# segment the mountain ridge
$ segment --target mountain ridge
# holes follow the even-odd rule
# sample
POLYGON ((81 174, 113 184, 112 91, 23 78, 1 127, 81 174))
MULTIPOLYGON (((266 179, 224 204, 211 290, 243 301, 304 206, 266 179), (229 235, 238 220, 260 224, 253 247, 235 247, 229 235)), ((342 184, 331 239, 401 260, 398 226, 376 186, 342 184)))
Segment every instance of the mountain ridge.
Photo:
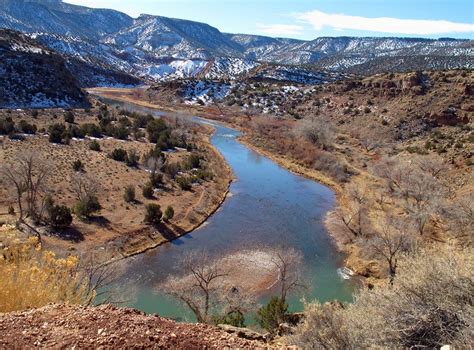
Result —
MULTIPOLYGON (((90 8, 69 4, 59 0, 0 0, 0 26, 39 36, 44 44, 59 51, 69 61, 82 62, 102 70, 128 75, 145 81, 168 80, 180 78, 193 78, 205 75, 207 71, 222 71, 222 66, 211 69, 215 63, 225 60, 231 74, 213 75, 213 78, 234 79, 245 76, 249 67, 264 64, 275 64, 285 66, 301 66, 298 70, 315 70, 366 75, 385 72, 387 68, 394 73, 424 68, 423 61, 429 69, 443 69, 474 68, 474 40, 443 38, 438 39, 385 37, 320 37, 310 41, 254 35, 224 33, 208 24, 194 21, 144 14, 134 18, 115 10, 90 8), (60 35, 56 39, 51 35, 60 35)), ((97 82, 91 77, 84 86, 123 84, 123 79, 97 82)), ((297 83, 303 81, 306 73, 296 77, 297 83)))

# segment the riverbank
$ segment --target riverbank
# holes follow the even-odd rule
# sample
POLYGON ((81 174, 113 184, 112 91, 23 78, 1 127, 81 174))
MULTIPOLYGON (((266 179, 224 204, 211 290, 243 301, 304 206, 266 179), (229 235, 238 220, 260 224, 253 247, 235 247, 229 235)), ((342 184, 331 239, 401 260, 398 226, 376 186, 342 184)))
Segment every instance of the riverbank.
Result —
MULTIPOLYGON (((259 154, 270 159, 280 166, 294 174, 299 175, 327 186, 334 190, 336 195, 337 205, 343 207, 348 204, 341 185, 328 176, 317 170, 306 167, 287 157, 276 154, 264 149, 253 143, 249 131, 226 114, 219 115, 204 108, 185 105, 180 105, 180 108, 173 108, 140 100, 134 100, 132 96, 134 93, 134 89, 104 89, 91 89, 87 92, 103 97, 154 109, 160 110, 171 111, 176 113, 195 114, 201 115, 205 118, 218 121, 223 124, 240 131, 244 134, 238 138, 238 141, 245 146, 259 154)), ((334 211, 330 211, 326 215, 323 222, 327 231, 332 238, 335 245, 339 252, 343 253, 346 257, 343 265, 360 274, 367 270, 367 265, 371 265, 371 261, 360 260, 356 246, 349 243, 337 233, 334 211)))
MULTIPOLYGON (((293 173, 325 185, 329 187, 335 192, 336 196, 337 206, 345 208, 347 201, 344 194, 342 186, 326 175, 319 171, 303 166, 290 158, 272 153, 259 147, 251 142, 251 139, 247 134, 239 138, 240 142, 257 153, 270 159, 282 167, 293 173)), ((328 232, 339 252, 343 253, 346 257, 344 260, 344 267, 348 268, 359 275, 365 275, 368 268, 378 269, 370 260, 361 259, 359 252, 355 244, 348 243, 346 239, 340 235, 337 226, 337 220, 335 210, 326 213, 323 223, 327 232, 328 232)), ((374 283, 373 279, 368 279, 366 283, 374 283)))
POLYGON ((208 191, 202 193, 198 203, 188 209, 184 220, 174 224, 171 229, 167 228, 164 233, 150 229, 148 232, 140 231, 135 235, 127 235, 125 243, 122 238, 107 242, 106 245, 110 247, 116 246, 120 247, 118 256, 113 257, 104 262, 104 264, 110 264, 128 258, 139 255, 180 238, 199 228, 216 212, 217 212, 226 199, 229 194, 229 189, 233 179, 233 173, 218 150, 212 145, 209 139, 206 146, 210 149, 220 165, 221 169, 225 175, 223 179, 217 183, 218 187, 213 191, 208 191))

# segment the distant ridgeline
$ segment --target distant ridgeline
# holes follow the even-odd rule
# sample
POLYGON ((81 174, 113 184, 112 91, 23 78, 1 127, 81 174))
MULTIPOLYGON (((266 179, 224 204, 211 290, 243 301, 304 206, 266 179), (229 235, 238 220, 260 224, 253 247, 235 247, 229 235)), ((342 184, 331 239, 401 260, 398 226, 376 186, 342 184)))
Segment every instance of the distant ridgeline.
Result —
POLYGON ((173 80, 183 78, 218 79, 243 79, 258 74, 262 62, 278 66, 266 78, 281 81, 315 84, 313 74, 330 72, 351 73, 366 75, 389 71, 396 72, 401 71, 474 68, 474 41, 444 38, 436 40, 413 38, 384 38, 324 37, 309 41, 266 37, 262 36, 224 33, 207 24, 158 16, 142 15, 135 19, 118 11, 106 9, 94 9, 68 4, 58 0, 0 0, 0 27, 9 28, 32 34, 34 38, 65 57, 69 68, 77 78, 82 86, 132 86, 144 81, 173 80), (290 70, 296 70, 290 74, 279 74, 283 70, 290 70))

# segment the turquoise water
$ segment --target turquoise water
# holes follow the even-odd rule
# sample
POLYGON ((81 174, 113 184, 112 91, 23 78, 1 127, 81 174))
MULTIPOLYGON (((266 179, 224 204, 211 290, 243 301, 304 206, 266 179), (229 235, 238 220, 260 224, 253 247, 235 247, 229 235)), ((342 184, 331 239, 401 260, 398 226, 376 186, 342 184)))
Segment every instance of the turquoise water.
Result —
MULTIPOLYGON (((301 252, 304 258, 305 274, 309 287, 304 296, 307 300, 317 299, 322 302, 337 299, 343 301, 350 301, 354 285, 340 277, 337 271, 341 265, 343 257, 336 250, 323 225, 323 220, 326 213, 333 208, 335 199, 334 193, 327 187, 291 173, 270 160, 250 150, 237 141, 238 131, 212 122, 216 130, 211 140, 213 144, 222 154, 232 169, 236 178, 230 188, 230 195, 219 210, 199 229, 179 239, 139 256, 126 260, 125 272, 120 281, 120 287, 128 300, 126 305, 151 313, 157 313, 162 316, 180 320, 185 319, 193 320, 190 314, 173 300, 156 292, 156 286, 170 274, 176 272, 175 267, 186 253, 196 250, 204 250, 216 255, 256 246, 267 246, 292 247, 301 252)), ((301 296, 296 296, 290 299, 290 308, 294 311, 302 310, 301 296)), ((129 109, 135 109, 130 105, 124 105, 129 109)))

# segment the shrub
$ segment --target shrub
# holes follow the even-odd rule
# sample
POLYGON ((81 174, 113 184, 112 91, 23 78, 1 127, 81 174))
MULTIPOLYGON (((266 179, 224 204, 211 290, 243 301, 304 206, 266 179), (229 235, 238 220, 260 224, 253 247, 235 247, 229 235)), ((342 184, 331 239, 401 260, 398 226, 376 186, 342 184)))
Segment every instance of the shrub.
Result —
POLYGON ((352 173, 349 169, 346 164, 340 161, 337 157, 332 154, 328 152, 319 153, 314 162, 314 167, 315 169, 323 172, 339 182, 346 182, 351 178, 352 173))
POLYGON ((0 135, 7 135, 11 134, 15 132, 15 124, 11 117, 8 117, 4 119, 0 119, 0 135))
POLYGON ((191 154, 186 160, 183 167, 188 170, 196 168, 200 168, 201 164, 201 159, 198 155, 194 154, 191 154))
POLYGON ((93 195, 91 195, 77 202, 74 208, 74 211, 77 216, 83 218, 90 218, 94 213, 99 212, 102 208, 97 197, 93 195))
POLYGON ((32 134, 30 135, 36 134, 37 130, 37 129, 36 125, 30 124, 26 121, 25 120, 21 120, 19 123, 19 128, 22 133, 27 134, 32 134))
POLYGON ((474 278, 472 272, 474 251, 470 247, 463 250, 437 247, 436 251, 420 251, 417 256, 407 257, 400 262, 398 273, 392 285, 381 287, 371 290, 363 289, 357 293, 354 304, 336 308, 330 305, 311 304, 306 306, 305 320, 299 327, 292 341, 302 348, 409 348, 415 347, 436 348, 448 344, 456 348, 468 348, 472 341, 472 322, 474 315, 472 290, 474 285, 474 278))
POLYGON ((90 123, 86 123, 88 124, 83 124, 80 128, 82 133, 85 135, 92 137, 98 138, 102 138, 103 136, 101 128, 96 124, 90 123))
POLYGON ((126 164, 130 167, 136 167, 138 166, 140 157, 139 156, 135 150, 129 150, 126 159, 126 164))
POLYGON ((163 119, 153 119, 148 122, 146 129, 147 129, 148 136, 149 142, 156 143, 160 142, 161 145, 167 144, 167 140, 169 139, 170 135, 170 130, 169 128, 163 119))
POLYGON ((214 317, 213 320, 214 324, 218 325, 221 324, 225 324, 233 326, 242 328, 245 327, 245 318, 242 312, 238 311, 233 311, 221 317, 214 317))
POLYGON ((84 165, 81 160, 77 160, 73 162, 73 170, 77 172, 82 171, 84 171, 84 165))
POLYGON ((113 160, 123 162, 125 162, 127 158, 127 153, 124 149, 120 148, 117 148, 113 150, 110 156, 113 160))
POLYGON ((145 219, 144 220, 146 224, 152 225, 156 225, 160 223, 161 223, 162 218, 162 214, 160 205, 156 204, 148 204, 146 207, 145 219))
POLYGON ((125 188, 124 194, 124 198, 125 202, 129 203, 135 201, 135 190, 134 186, 130 185, 125 188))
POLYGON ((54 205, 48 209, 49 217, 49 221, 51 226, 56 229, 63 229, 69 227, 72 223, 73 219, 71 214, 71 210, 67 206, 61 205, 54 205))
POLYGON ((13 206, 9 206, 8 209, 8 214, 11 215, 15 215, 15 210, 13 206))
POLYGON ((64 116, 64 121, 67 123, 73 124, 75 121, 75 117, 73 112, 71 111, 67 111, 64 116))
POLYGON ((157 172, 154 172, 150 174, 150 183, 153 188, 159 188, 163 183, 163 176, 162 174, 157 172))
POLYGON ((174 216, 174 210, 172 206, 168 206, 165 211, 163 217, 166 221, 172 220, 174 216))
POLYGON ((73 256, 63 259, 57 259, 53 252, 37 250, 36 242, 31 240, 24 244, 12 244, 6 249, 0 248, 0 270, 2 278, 0 293, 0 313, 10 312, 42 307, 51 304, 64 304, 62 303, 85 305, 92 301, 94 297, 94 291, 80 273, 78 259, 73 256))
POLYGON ((301 136, 314 145, 322 149, 327 150, 332 148, 334 140, 334 132, 331 125, 332 125, 330 121, 326 119, 322 118, 318 119, 314 118, 312 119, 308 119, 300 120, 297 125, 296 130, 297 135, 301 136))
POLYGON ((256 319, 260 326, 266 330, 270 332, 274 332, 278 328, 279 324, 285 322, 286 316, 288 312, 288 305, 285 301, 278 297, 272 297, 270 301, 267 305, 263 307, 258 310, 256 319))
POLYGON ((134 127, 139 128, 143 128, 147 127, 148 123, 155 119, 153 117, 151 114, 144 115, 146 114, 136 114, 131 117, 134 119, 133 124, 134 127))
POLYGON ((93 151, 100 152, 101 150, 101 148, 99 142, 95 140, 93 140, 89 145, 89 149, 93 151))
POLYGON ((50 125, 48 130, 49 134, 49 140, 51 143, 55 143, 60 144, 62 141, 65 130, 66 130, 64 125, 62 124, 56 123, 51 125, 50 125))
POLYGON ((153 187, 151 183, 147 183, 143 188, 143 189, 142 193, 144 197, 148 199, 152 199, 154 194, 154 192, 153 187))
POLYGON ((192 186, 192 181, 190 177, 186 176, 180 176, 176 178, 176 182, 180 187, 183 190, 187 191, 191 190, 192 186))
POLYGON ((166 164, 163 168, 163 170, 170 178, 174 179, 179 172, 180 171, 180 167, 178 164, 174 163, 168 163, 170 164, 166 164))
POLYGON ((115 138, 122 140, 127 140, 129 135, 129 133, 128 128, 125 127, 121 125, 120 126, 113 128, 112 132, 109 134, 115 138))
POLYGON ((69 136, 72 138, 76 138, 83 139, 85 136, 85 134, 83 130, 75 125, 70 125, 68 131, 69 136))

